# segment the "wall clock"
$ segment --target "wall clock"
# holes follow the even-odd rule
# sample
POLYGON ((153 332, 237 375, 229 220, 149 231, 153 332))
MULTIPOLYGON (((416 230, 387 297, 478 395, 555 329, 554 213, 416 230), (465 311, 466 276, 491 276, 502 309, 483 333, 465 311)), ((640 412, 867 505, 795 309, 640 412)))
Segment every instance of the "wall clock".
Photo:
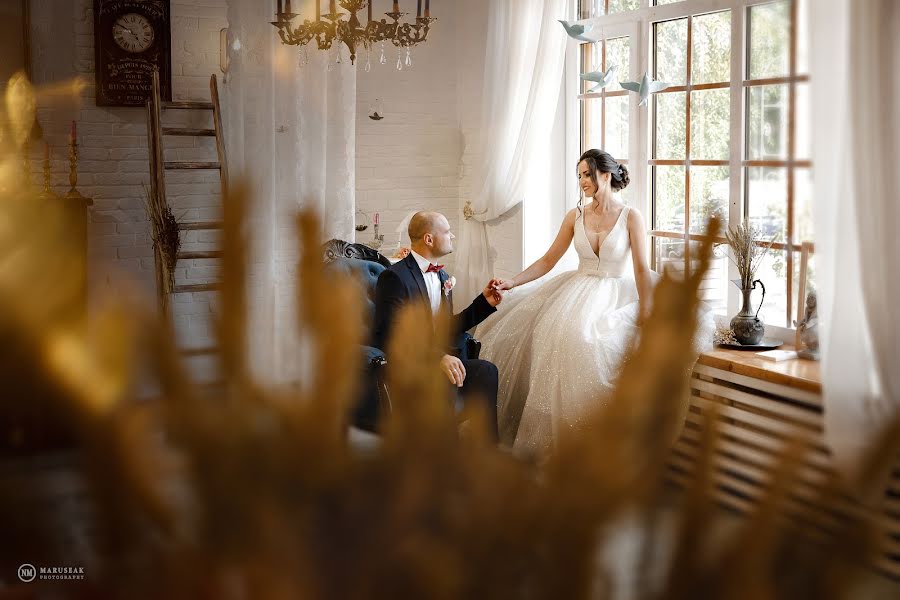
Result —
POLYGON ((170 0, 94 0, 94 38, 95 42, 96 102, 97 106, 144 106, 151 92, 152 74, 155 68, 159 70, 162 100, 171 100, 171 57, 170 0))

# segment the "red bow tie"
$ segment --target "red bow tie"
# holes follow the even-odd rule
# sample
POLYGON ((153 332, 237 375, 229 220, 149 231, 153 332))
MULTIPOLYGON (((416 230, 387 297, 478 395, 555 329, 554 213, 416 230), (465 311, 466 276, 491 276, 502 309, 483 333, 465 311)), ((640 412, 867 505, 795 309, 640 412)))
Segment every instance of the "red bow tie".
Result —
POLYGON ((437 265, 432 263, 431 262, 426 270, 426 273, 432 273, 432 272, 436 273, 443 269, 445 265, 437 265))

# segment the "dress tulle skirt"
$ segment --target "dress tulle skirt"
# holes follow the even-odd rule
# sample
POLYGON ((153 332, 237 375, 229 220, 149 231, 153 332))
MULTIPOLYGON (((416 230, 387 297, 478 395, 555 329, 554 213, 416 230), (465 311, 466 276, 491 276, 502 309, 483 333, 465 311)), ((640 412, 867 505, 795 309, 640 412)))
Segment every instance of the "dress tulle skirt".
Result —
POLYGON ((477 335, 482 343, 481 357, 497 365, 500 376, 498 406, 501 441, 524 454, 540 453, 549 450, 562 429, 576 427, 589 410, 602 405, 612 392, 621 362, 638 334, 637 320, 639 312, 638 294, 634 280, 628 277, 610 277, 583 271, 572 271, 560 275, 530 290, 513 290, 501 305, 501 309, 478 328, 477 335))

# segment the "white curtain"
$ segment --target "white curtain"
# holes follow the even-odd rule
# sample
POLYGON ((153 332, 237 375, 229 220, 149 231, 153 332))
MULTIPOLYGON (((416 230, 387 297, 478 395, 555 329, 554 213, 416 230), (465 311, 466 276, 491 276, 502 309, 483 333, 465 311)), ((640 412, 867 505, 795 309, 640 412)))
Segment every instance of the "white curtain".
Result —
POLYGON ((824 0, 811 6, 812 63, 811 80, 814 107, 815 261, 819 306, 826 441, 842 470, 850 472, 890 416, 900 407, 900 310, 900 203, 897 196, 900 185, 900 7, 894 0, 824 0))
POLYGON ((465 307, 493 275, 486 221, 496 219, 527 198, 534 177, 551 168, 549 164, 539 164, 535 158, 550 139, 557 108, 560 86, 563 79, 566 35, 558 20, 567 18, 567 0, 490 0, 482 114, 483 155, 473 188, 476 197, 471 200, 476 217, 462 223, 456 268, 458 284, 453 296, 465 307))
POLYGON ((356 75, 344 47, 342 64, 335 64, 336 53, 321 51, 312 44, 307 48, 308 64, 299 65, 304 49, 282 44, 273 25, 274 3, 255 0, 228 0, 230 67, 223 90, 225 129, 231 179, 248 178, 255 201, 250 215, 251 257, 249 290, 250 318, 249 354, 255 375, 274 383, 296 380, 304 363, 296 327, 295 290, 297 249, 293 216, 302 208, 314 208, 322 218, 323 241, 333 237, 352 241, 355 206, 355 123, 356 75))

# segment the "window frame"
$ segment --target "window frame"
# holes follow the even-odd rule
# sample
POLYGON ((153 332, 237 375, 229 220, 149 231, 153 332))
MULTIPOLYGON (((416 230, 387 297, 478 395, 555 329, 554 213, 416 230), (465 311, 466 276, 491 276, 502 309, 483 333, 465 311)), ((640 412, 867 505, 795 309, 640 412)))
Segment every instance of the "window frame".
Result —
MULTIPOLYGON (((789 157, 775 166, 789 168, 786 240, 772 243, 772 249, 787 252, 787 300, 785 325, 792 322, 794 253, 802 251, 803 241, 795 238, 795 219, 795 181, 797 169, 812 167, 811 160, 795 160, 797 129, 797 84, 809 83, 809 75, 796 73, 799 20, 798 0, 790 0, 791 20, 789 39, 789 76, 749 81, 749 11, 752 6, 770 4, 775 0, 686 0, 654 7, 654 0, 641 0, 640 9, 578 20, 581 24, 592 24, 596 30, 602 30, 605 38, 619 37, 609 33, 621 27, 633 27, 630 68, 632 80, 655 68, 653 27, 655 23, 727 10, 731 10, 731 36, 730 81, 726 87, 716 83, 713 87, 730 89, 730 140, 728 161, 687 160, 694 166, 727 165, 729 172, 728 223, 739 223, 749 213, 748 188, 749 182, 748 169, 757 166, 768 166, 769 161, 747 161, 748 96, 750 87, 774 82, 789 84, 789 157)), ((632 94, 629 143, 629 169, 633 186, 637 184, 633 204, 654 224, 650 182, 651 164, 684 163, 652 158, 653 113, 655 98, 645 107, 637 108, 636 95, 632 94)), ((567 94, 567 141, 567 164, 574 164, 581 152, 581 95, 567 94)), ((678 239, 685 241, 685 266, 690 269, 690 242, 704 240, 704 235, 690 233, 690 220, 688 216, 682 233, 652 229, 648 233, 652 257, 655 262, 656 239, 678 239)), ((580 44, 572 43, 567 45, 566 90, 580 90, 580 44)), ((741 293, 729 284, 726 317, 738 313, 741 293)), ((767 322, 767 330, 788 340, 793 339, 793 328, 767 322)), ((566 193, 569 199, 578 193, 574 178, 567 178, 566 193)), ((727 277, 731 280, 739 278, 736 266, 729 260, 727 277)), ((580 17, 580 0, 572 0, 570 15, 580 17)), ((705 89, 710 86, 701 84, 688 87, 686 92, 690 97, 690 90, 705 89)), ((810 252, 814 252, 814 244, 808 244, 810 252)), ((689 175, 686 179, 686 190, 690 183, 689 175)), ((689 211, 689 194, 685 201, 689 211)), ((688 128, 691 118, 686 114, 688 128)), ((723 236, 716 242, 725 242, 723 236)))

